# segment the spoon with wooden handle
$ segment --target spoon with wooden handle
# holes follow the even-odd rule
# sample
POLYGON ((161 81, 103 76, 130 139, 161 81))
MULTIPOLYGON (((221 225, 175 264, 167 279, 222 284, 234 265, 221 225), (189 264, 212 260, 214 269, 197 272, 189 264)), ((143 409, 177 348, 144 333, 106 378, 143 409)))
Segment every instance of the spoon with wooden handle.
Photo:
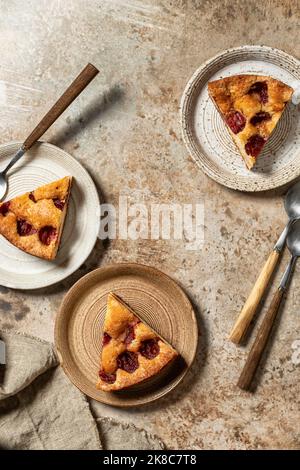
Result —
POLYGON ((42 119, 25 141, 6 167, 0 174, 0 202, 4 197, 7 190, 7 172, 38 140, 77 97, 100 71, 93 65, 89 63, 75 79, 49 111, 42 119))
POLYGON ((285 209, 289 218, 288 222, 267 260, 259 276, 256 281, 246 302, 236 321, 234 326, 230 334, 229 339, 238 345, 243 339, 254 316, 273 273, 285 244, 286 238, 289 232, 290 227, 294 220, 300 218, 300 182, 299 182, 292 186, 286 195, 284 203, 285 209))
POLYGON ((259 329, 257 336, 251 349, 237 385, 244 390, 249 390, 254 376, 267 343, 269 337, 284 294, 286 291, 297 259, 300 255, 300 220, 298 220, 293 223, 287 238, 287 245, 292 256, 280 283, 279 287, 275 293, 272 301, 259 329))

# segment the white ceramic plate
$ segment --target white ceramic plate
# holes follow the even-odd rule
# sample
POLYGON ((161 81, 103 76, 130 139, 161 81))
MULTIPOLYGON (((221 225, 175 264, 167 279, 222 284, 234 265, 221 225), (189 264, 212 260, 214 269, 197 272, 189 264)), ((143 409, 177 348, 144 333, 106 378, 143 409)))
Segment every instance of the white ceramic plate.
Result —
POLYGON ((255 74, 271 76, 280 80, 295 88, 300 86, 300 61, 282 51, 264 46, 243 46, 222 52, 202 65, 194 74, 186 86, 181 103, 181 121, 184 141, 191 155, 200 168, 209 176, 221 184, 231 188, 246 191, 258 191, 267 190, 284 185, 300 175, 300 106, 289 104, 275 130, 259 158, 255 168, 251 171, 247 170, 243 160, 236 148, 220 116, 208 95, 207 85, 209 81, 236 74, 255 74))
MULTIPOLYGON (((97 191, 91 178, 84 168, 72 157, 62 150, 48 143, 37 143, 11 170, 9 176, 9 188, 5 200, 9 199, 67 175, 72 175, 74 178, 66 221, 60 248, 57 257, 54 261, 45 261, 27 254, 11 245, 4 237, 0 236, 0 285, 20 289, 35 289, 51 285, 64 279, 78 269, 90 254, 95 244, 98 234, 100 221, 99 200, 97 191)), ((10 143, 0 147, 0 168, 3 168, 22 143, 10 143)))

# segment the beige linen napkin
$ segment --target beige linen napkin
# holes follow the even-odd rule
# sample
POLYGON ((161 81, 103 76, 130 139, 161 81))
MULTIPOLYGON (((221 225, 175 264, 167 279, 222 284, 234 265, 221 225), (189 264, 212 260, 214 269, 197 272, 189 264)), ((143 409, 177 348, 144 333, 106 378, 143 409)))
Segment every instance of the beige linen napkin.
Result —
POLYGON ((106 449, 110 450, 137 449, 163 449, 164 445, 158 438, 136 428, 132 425, 123 424, 106 417, 98 417, 97 422, 93 417, 86 397, 75 387, 68 380, 60 367, 52 345, 44 341, 22 334, 3 331, 0 336, 6 343, 6 367, 0 366, 0 448, 11 449, 78 449, 93 450, 106 449), (128 443, 128 429, 131 433, 130 443, 128 443))

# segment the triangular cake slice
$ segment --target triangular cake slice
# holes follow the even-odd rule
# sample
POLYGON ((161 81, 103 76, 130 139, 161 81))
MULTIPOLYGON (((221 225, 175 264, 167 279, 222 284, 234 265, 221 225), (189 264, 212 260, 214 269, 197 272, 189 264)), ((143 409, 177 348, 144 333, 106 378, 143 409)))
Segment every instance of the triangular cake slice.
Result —
POLYGON ((208 88, 209 94, 226 124, 248 168, 251 169, 254 165, 256 160, 277 124, 287 103, 291 98, 293 93, 293 89, 279 80, 267 76, 249 75, 236 75, 213 81, 208 84, 208 88))
POLYGON ((66 176, 60 180, 47 184, 8 201, 0 204, 0 233, 10 242, 18 248, 29 254, 48 260, 53 260, 56 256, 59 246, 62 234, 71 189, 72 177, 66 176))
POLYGON ((99 376, 97 388, 104 391, 113 391, 120 390, 141 382, 157 374, 172 360, 179 354, 147 325, 119 298, 111 292, 108 296, 107 309, 104 323, 102 347, 99 376))

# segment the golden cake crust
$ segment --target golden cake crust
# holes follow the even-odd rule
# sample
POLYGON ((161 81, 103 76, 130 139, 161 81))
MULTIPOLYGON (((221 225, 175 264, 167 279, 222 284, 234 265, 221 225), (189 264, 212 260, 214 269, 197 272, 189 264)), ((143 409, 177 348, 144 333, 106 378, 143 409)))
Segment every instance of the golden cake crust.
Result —
POLYGON ((264 144, 270 136, 277 124, 287 103, 291 98, 293 92, 292 88, 280 81, 268 76, 250 75, 237 75, 213 81, 208 84, 208 88, 209 94, 227 125, 232 137, 245 161, 248 168, 252 168, 264 144), (240 129, 236 133, 235 123, 230 126, 230 117, 236 112, 240 113, 239 118, 240 129), (252 136, 257 136, 258 146, 249 145, 250 141, 256 138, 252 136))
POLYGON ((108 383, 101 379, 101 374, 97 384, 97 388, 104 391, 113 391, 122 389, 143 381, 152 376, 158 373, 173 359, 179 354, 161 338, 147 325, 138 318, 135 313, 116 296, 110 292, 108 297, 107 310, 103 329, 106 335, 110 337, 109 342, 102 347, 100 370, 106 374, 115 375, 113 383, 108 383), (121 354, 130 352, 134 354, 138 361, 138 366, 134 371, 130 372, 118 367, 118 359, 121 354), (142 355, 140 351, 143 344, 150 339, 158 345, 159 351, 157 355, 150 359, 142 355), (134 334, 130 343, 126 342, 126 338, 128 333, 128 328, 134 328, 134 334))
POLYGON ((43 186, 31 192, 26 193, 2 204, 0 202, 0 234, 17 247, 22 250, 28 253, 41 258, 50 260, 55 258, 59 245, 67 209, 72 180, 70 176, 65 177, 65 178, 43 186), (56 234, 48 245, 41 241, 40 234, 46 227, 50 227, 54 229, 56 234), (17 227, 21 220, 32 226, 31 232, 27 235, 20 235, 20 231, 17 227), (58 206, 59 202, 63 203, 63 208, 61 209, 55 205, 55 201, 58 206), (2 209, 8 207, 7 213, 2 209))

